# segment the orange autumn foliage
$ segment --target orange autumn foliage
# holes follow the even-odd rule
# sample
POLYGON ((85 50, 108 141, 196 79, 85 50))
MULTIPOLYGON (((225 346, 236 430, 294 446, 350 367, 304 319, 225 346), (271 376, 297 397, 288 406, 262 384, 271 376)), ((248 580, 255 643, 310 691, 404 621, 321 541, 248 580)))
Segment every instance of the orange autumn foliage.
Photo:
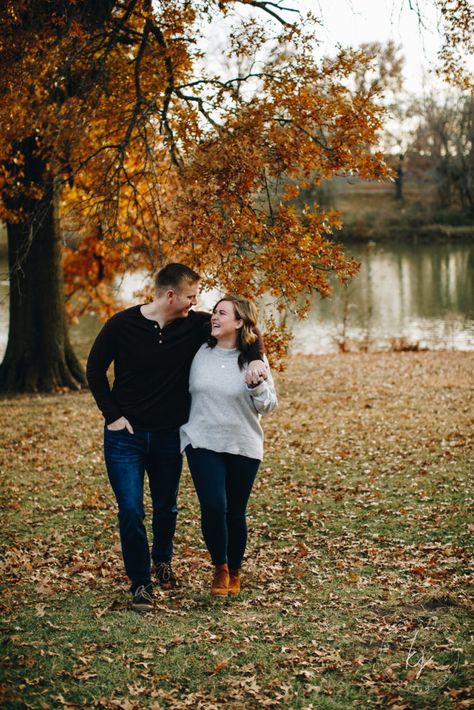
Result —
POLYGON ((474 53, 474 9, 470 0, 437 0, 437 5, 442 17, 443 43, 440 53, 441 65, 440 73, 446 81, 466 91, 473 91, 474 83, 472 71, 472 57, 474 53), (471 62, 471 71, 466 60, 470 58, 471 62))
MULTIPOLYGON (((331 236, 339 225, 339 215, 309 204, 301 215, 290 204, 300 188, 342 173, 380 179, 389 173, 379 152, 373 150, 383 114, 377 102, 378 87, 355 91, 351 78, 371 61, 364 53, 346 50, 331 60, 316 60, 317 24, 313 17, 304 19, 269 2, 225 0, 220 2, 123 0, 94 3, 90 0, 8 1, 0 11, 4 33, 1 42, 2 93, 0 146, 2 218, 11 222, 22 217, 15 205, 15 194, 42 189, 22 181, 20 142, 34 135, 37 152, 59 187, 63 233, 75 236, 64 258, 69 316, 100 307, 107 316, 114 310, 112 283, 126 270, 144 268, 152 272, 168 260, 182 260, 205 274, 205 284, 258 296, 270 293, 277 311, 289 303, 303 316, 313 293, 330 294, 330 273, 345 281, 357 271, 357 264, 347 258, 331 236), (207 27, 215 22, 222 37, 221 47, 213 52, 207 27)), ((275 319, 272 339, 283 348, 288 339, 284 332, 278 334, 275 319)))

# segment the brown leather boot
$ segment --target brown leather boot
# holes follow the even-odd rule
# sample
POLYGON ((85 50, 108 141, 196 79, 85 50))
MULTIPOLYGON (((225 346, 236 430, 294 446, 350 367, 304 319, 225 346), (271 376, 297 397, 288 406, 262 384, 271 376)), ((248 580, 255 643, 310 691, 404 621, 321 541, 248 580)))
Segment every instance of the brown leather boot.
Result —
POLYGON ((211 595, 216 596, 228 596, 229 574, 228 564, 226 563, 221 565, 216 565, 211 590, 211 595))
POLYGON ((240 593, 241 586, 240 581, 240 569, 233 570, 229 569, 229 576, 228 595, 236 595, 240 593))

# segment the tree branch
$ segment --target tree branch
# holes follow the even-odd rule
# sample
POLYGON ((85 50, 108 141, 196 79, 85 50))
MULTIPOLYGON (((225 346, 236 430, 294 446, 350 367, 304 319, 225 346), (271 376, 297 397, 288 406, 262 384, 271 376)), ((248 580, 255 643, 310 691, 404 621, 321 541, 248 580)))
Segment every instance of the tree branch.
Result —
POLYGON ((246 3, 245 0, 239 0, 246 5, 250 5, 259 9, 261 9, 278 21, 281 24, 287 27, 291 27, 291 23, 285 20, 275 11, 271 7, 275 8, 280 11, 284 11, 293 12, 300 14, 299 10, 292 8, 282 7, 279 3, 271 2, 267 0, 248 0, 246 3))

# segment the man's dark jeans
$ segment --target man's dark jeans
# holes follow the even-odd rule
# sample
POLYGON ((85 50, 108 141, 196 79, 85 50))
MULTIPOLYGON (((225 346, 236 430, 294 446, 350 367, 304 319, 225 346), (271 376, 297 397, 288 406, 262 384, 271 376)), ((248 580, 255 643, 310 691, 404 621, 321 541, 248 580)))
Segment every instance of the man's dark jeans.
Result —
POLYGON ((108 474, 118 505, 118 517, 122 550, 126 573, 130 579, 132 591, 142 584, 146 585, 150 584, 150 553, 144 521, 143 487, 145 470, 148 475, 153 511, 152 528, 153 532, 152 557, 155 564, 171 560, 173 548, 172 544, 176 526, 178 489, 182 465, 182 457, 180 453, 178 430, 154 432, 140 431, 130 434, 126 429, 111 431, 105 427, 104 432, 104 455, 108 474))

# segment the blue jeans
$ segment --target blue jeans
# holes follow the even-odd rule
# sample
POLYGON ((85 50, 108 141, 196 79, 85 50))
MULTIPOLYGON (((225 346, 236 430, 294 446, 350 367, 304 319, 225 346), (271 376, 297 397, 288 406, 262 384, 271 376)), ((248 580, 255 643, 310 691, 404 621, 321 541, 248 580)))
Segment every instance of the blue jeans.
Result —
POLYGON ((143 500, 144 475, 147 471, 153 510, 152 524, 153 540, 151 555, 155 564, 171 560, 177 513, 177 499, 182 463, 178 430, 153 432, 137 431, 132 435, 126 430, 111 431, 105 427, 104 432, 104 452, 107 471, 118 505, 118 519, 123 558, 126 572, 131 581, 132 592, 142 584, 147 585, 151 583, 150 553, 144 521, 145 516, 143 500))
POLYGON ((197 448, 188 445, 185 450, 190 470, 201 507, 201 526, 204 539, 214 565, 228 563, 231 570, 240 569, 247 542, 246 508, 257 472, 260 464, 259 460, 243 456, 197 448))

